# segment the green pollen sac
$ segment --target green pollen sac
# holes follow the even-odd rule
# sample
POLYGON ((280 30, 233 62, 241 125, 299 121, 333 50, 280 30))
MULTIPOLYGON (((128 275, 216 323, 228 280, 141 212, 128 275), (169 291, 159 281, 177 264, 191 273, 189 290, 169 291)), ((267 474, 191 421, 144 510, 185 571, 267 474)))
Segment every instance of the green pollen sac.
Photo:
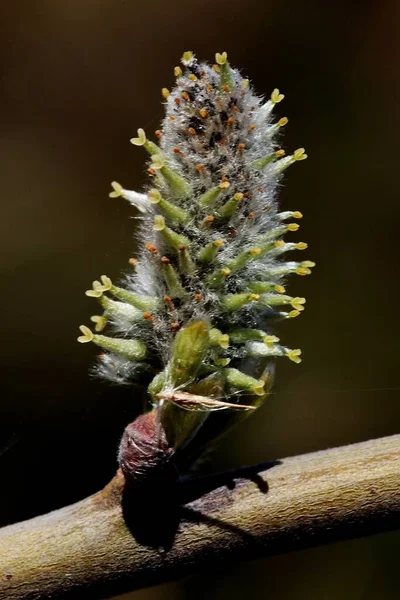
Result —
POLYGON ((275 240, 286 233, 288 229, 286 225, 280 225, 277 227, 275 227, 266 233, 258 237, 257 238, 257 243, 261 244, 265 244, 274 240, 275 240))
POLYGON ((157 401, 156 396, 163 388, 165 383, 166 376, 164 371, 162 371, 156 375, 151 382, 148 387, 148 391, 150 395, 155 403, 157 401))
POLYGON ((225 334, 223 334, 220 330, 216 328, 212 328, 209 332, 210 346, 213 347, 218 347, 218 346, 224 349, 228 348, 229 344, 229 335, 225 334))
POLYGON ((118 319, 122 319, 134 323, 143 320, 143 311, 135 307, 131 304, 123 302, 114 301, 110 299, 103 295, 99 300, 107 315, 111 315, 118 319))
POLYGON ((260 303, 261 305, 270 307, 290 304, 294 309, 300 311, 304 310, 305 298, 299 297, 292 297, 287 295, 279 294, 265 294, 260 296, 260 303))
POLYGON ((264 357, 277 356, 285 356, 280 346, 272 346, 272 347, 258 341, 250 341, 246 346, 247 355, 251 357, 260 358, 264 357))
POLYGON ((192 193, 192 189, 190 185, 186 181, 186 180, 173 170, 165 166, 163 166, 160 170, 161 173, 168 185, 171 191, 178 196, 184 198, 188 197, 192 193))
POLYGON ((168 288, 169 294, 172 298, 183 298, 188 295, 182 286, 178 275, 172 265, 168 262, 164 262, 162 265, 162 270, 165 281, 168 288))
POLYGON ((223 245, 223 240, 215 240, 208 244, 199 252, 198 259, 200 262, 207 263, 213 262, 217 255, 219 250, 223 245))
MULTIPOLYGON (((218 198, 221 193, 225 188, 218 186, 219 187, 212 188, 206 192, 199 198, 198 203, 200 207, 205 208, 212 206, 218 198)), ((229 187, 229 184, 228 186, 225 187, 229 187)))
POLYGON ((271 282, 263 281, 257 281, 253 282, 250 282, 247 286, 251 291, 258 294, 262 294, 270 292, 276 291, 280 293, 284 293, 285 289, 284 287, 271 282))
POLYGON ((213 356, 213 362, 216 367, 225 367, 231 362, 231 358, 220 357, 217 351, 215 350, 214 349, 213 356))
POLYGON ((137 294, 115 286, 112 286, 110 290, 111 293, 120 300, 128 303, 140 310, 148 312, 155 312, 159 310, 161 306, 161 302, 159 298, 137 294))
POLYGON ((178 248, 179 252, 178 256, 179 266, 179 270, 181 274, 188 274, 186 275, 193 274, 196 270, 196 266, 191 257, 186 247, 182 245, 178 248))
POLYGON ((232 261, 225 266, 232 272, 237 270, 241 268, 246 265, 250 261, 256 259, 261 255, 261 248, 251 248, 253 249, 247 250, 239 255, 232 261))
POLYGON ((236 211, 240 203, 243 198, 243 193, 236 193, 233 197, 228 200, 222 207, 217 210, 218 214, 223 218, 230 218, 236 211))
POLYGON ((113 352, 133 361, 139 361, 146 358, 147 350, 145 345, 140 340, 111 338, 103 335, 94 335, 92 340, 95 344, 108 351, 113 352))
POLYGON ((277 155, 277 152, 272 152, 274 153, 265 156, 258 159, 252 163, 251 164, 252 167, 257 170, 262 170, 269 164, 273 161, 279 158, 280 154, 277 155))
POLYGON ((283 263, 278 267, 272 267, 268 273, 273 277, 279 277, 286 276, 290 274, 296 274, 302 276, 311 274, 311 270, 315 265, 315 263, 311 261, 304 261, 302 262, 289 262, 283 263))
POLYGON ((216 271, 207 276, 206 281, 207 285, 212 289, 216 289, 221 286, 226 277, 230 275, 230 270, 228 269, 220 269, 216 271))
POLYGON ((293 350, 279 345, 268 345, 258 342, 249 342, 246 347, 248 357, 262 358, 274 356, 275 357, 280 357, 284 356, 289 358, 293 362, 298 364, 303 360, 300 358, 301 350, 297 349, 293 350))
POLYGON ((304 250, 308 247, 306 243, 302 242, 294 243, 283 243, 276 242, 275 244, 275 248, 273 252, 273 256, 278 256, 289 251, 298 250, 304 250))
POLYGON ((291 165, 298 161, 306 160, 307 156, 305 152, 304 148, 298 148, 293 154, 282 159, 272 166, 271 171, 271 176, 278 174, 284 170, 291 165))
POLYGON ((266 332, 256 329, 238 328, 234 328, 236 329, 229 330, 229 336, 232 343, 236 344, 240 344, 245 343, 249 341, 263 341, 267 336, 266 332))
POLYGON ((240 294, 231 294, 221 297, 221 304, 222 310, 229 312, 237 310, 250 303, 255 302, 259 300, 260 296, 256 294, 244 293, 240 294))
POLYGON ((146 139, 146 141, 143 145, 143 146, 150 155, 160 154, 160 149, 158 145, 151 141, 146 139))
POLYGON ((264 256, 266 254, 274 252, 275 253, 285 246, 284 242, 279 240, 277 241, 273 241, 259 246, 260 252, 259 254, 260 258, 264 256))
POLYGON ((177 233, 173 230, 166 226, 159 230, 161 234, 168 246, 172 248, 177 252, 181 246, 189 246, 189 239, 183 235, 177 233))
POLYGON ((170 362, 167 368, 168 378, 168 383, 175 387, 189 383, 196 375, 202 364, 203 359, 209 345, 209 327, 205 321, 197 321, 182 328, 176 335, 172 348, 172 353, 170 362))
POLYGON ((258 380, 236 369, 232 368, 225 368, 223 371, 227 382, 234 391, 241 391, 248 392, 254 394, 258 396, 263 396, 265 393, 264 387, 265 383, 262 379, 258 380))
POLYGON ((164 216, 170 220, 182 225, 187 224, 191 217, 182 209, 176 206, 163 198, 162 197, 158 190, 151 190, 148 195, 150 202, 157 205, 164 216))
POLYGON ((245 266, 248 262, 257 258, 261 253, 261 248, 253 248, 244 252, 239 255, 229 263, 225 265, 220 269, 210 274, 207 278, 207 282, 211 288, 215 288, 219 287, 227 276, 245 266))

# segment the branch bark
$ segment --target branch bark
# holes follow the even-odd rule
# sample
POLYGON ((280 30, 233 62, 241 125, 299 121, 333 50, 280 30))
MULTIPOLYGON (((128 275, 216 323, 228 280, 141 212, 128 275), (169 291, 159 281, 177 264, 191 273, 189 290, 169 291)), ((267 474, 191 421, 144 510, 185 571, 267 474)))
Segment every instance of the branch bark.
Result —
POLYGON ((0 600, 35 600, 47 598, 100 598, 187 575, 223 563, 287 551, 397 528, 400 523, 400 435, 286 459, 222 475, 182 482, 171 489, 154 489, 143 494, 127 490, 122 473, 118 473, 104 490, 69 507, 0 530, 0 600))

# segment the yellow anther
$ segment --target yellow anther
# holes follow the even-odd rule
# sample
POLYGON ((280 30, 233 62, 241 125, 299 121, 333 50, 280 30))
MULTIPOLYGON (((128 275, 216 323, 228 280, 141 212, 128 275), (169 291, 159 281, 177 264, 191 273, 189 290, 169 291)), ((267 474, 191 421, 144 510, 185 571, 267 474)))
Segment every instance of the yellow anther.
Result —
POLYGON ((273 348, 274 344, 278 342, 279 342, 279 338, 277 336, 273 335, 266 335, 263 340, 266 345, 270 348, 273 348))
POLYGON ((79 328, 83 335, 78 337, 78 342, 83 343, 91 342, 92 341, 94 336, 92 332, 89 328, 82 324, 79 328))
POLYGON ((284 247, 285 244, 283 240, 279 240, 274 243, 275 248, 276 247, 279 248, 284 247))
POLYGON ((279 158, 283 157, 285 154, 285 150, 281 149, 280 149, 275 152, 276 157, 279 158))
POLYGON ((252 248, 249 252, 251 255, 256 256, 260 254, 261 253, 261 249, 259 248, 252 248))
POLYGON ((169 92, 168 88, 162 88, 161 93, 164 99, 166 99, 169 97, 170 93, 170 90, 169 92))
POLYGON ((222 66, 223 65, 227 62, 227 52, 223 52, 222 54, 218 53, 215 54, 215 59, 217 64, 222 66))
POLYGON ((224 367, 228 365, 231 361, 231 359, 229 358, 217 358, 217 356, 214 360, 214 364, 217 366, 224 367))
POLYGON ((227 349, 229 345, 229 335, 227 334, 222 334, 219 339, 218 342, 220 346, 224 349, 227 349))
POLYGON ((302 262, 301 262, 297 268, 295 272, 298 275, 311 275, 311 271, 309 270, 315 267, 315 263, 310 260, 306 260, 302 262))
POLYGON ((243 193, 239 192, 234 194, 234 199, 239 201, 243 199, 244 195, 243 193))
POLYGON ((95 323, 95 330, 96 332, 100 332, 105 328, 107 321, 105 317, 103 316, 99 316, 95 315, 90 317, 91 321, 95 323))
POLYGON ((130 258, 129 258, 128 262, 132 267, 136 267, 138 263, 138 260, 136 258, 132 257, 130 258))
POLYGON ((230 185, 228 181, 224 181, 220 183, 219 186, 222 189, 226 189, 230 187, 230 185))
POLYGON ((308 244, 304 242, 300 242, 296 244, 296 249, 299 250, 304 250, 308 248, 308 244))
POLYGON ((203 109, 200 109, 199 113, 202 118, 207 118, 208 114, 208 111, 206 109, 202 108, 203 109))
POLYGON ((182 75, 182 70, 179 66, 175 66, 177 67, 174 67, 174 73, 175 77, 181 77, 182 75))
POLYGON ((279 123, 277 123, 279 127, 281 127, 285 126, 288 122, 288 118, 287 117, 283 117, 277 122, 279 123))
POLYGON ((293 350, 292 350, 287 353, 287 357, 292 361, 296 363, 301 363, 302 361, 301 357, 300 359, 301 351, 300 349, 295 349, 293 350))
POLYGON ((303 214, 299 211, 295 211, 292 213, 292 217, 296 219, 300 219, 303 218, 303 214))
POLYGON ((194 57, 194 55, 192 51, 185 51, 182 56, 181 61, 185 66, 188 66, 190 64, 194 57))
POLYGON ((141 128, 140 127, 137 131, 138 137, 136 138, 131 138, 130 141, 133 145, 140 146, 144 145, 146 142, 146 135, 143 129, 141 128))
POLYGON ((302 311, 304 310, 304 306, 303 305, 305 304, 306 300, 305 298, 297 297, 295 298, 293 298, 291 302, 291 305, 294 309, 298 311, 302 311))
POLYGON ((220 271, 223 276, 229 276, 231 274, 231 270, 228 268, 222 268, 221 271, 220 271))
POLYGON ((192 81, 197 81, 198 79, 192 72, 190 75, 189 73, 188 79, 192 81))
POLYGON ((122 186, 117 182, 115 181, 114 180, 111 184, 112 187, 114 191, 113 191, 109 193, 109 197, 114 198, 116 198, 122 196, 123 190, 122 186))
POLYGON ((155 231, 162 231, 165 227, 165 220, 163 216, 161 215, 157 215, 154 217, 154 221, 153 228, 155 231))
POLYGON ((289 312, 288 315, 289 318, 295 318, 300 315, 300 311, 296 310, 293 310, 289 312))
POLYGON ((249 86, 249 80, 247 79, 243 79, 241 85, 242 89, 247 89, 249 86))
POLYGON ((158 154, 154 155, 153 155, 152 159, 153 159, 152 163, 150 166, 150 168, 157 170, 161 169, 164 165, 164 161, 162 157, 158 154))
POLYGON ((214 246, 216 246, 218 248, 223 246, 224 242, 223 240, 219 239, 218 239, 213 242, 214 246))
POLYGON ((151 203, 156 204, 160 202, 162 198, 160 192, 156 189, 151 189, 148 193, 148 197, 151 203))
POLYGON ((280 102, 284 99, 284 95, 279 92, 279 89, 275 88, 271 94, 270 98, 272 103, 275 104, 280 102))
POLYGON ((307 155, 304 148, 300 148, 296 150, 295 150, 293 154, 293 159, 297 161, 306 160, 308 155, 307 155))
POLYGON ((214 64, 212 67, 212 68, 216 73, 220 73, 220 69, 221 70, 219 65, 218 64, 214 64))
POLYGON ((281 285, 275 285, 274 288, 275 291, 280 294, 284 294, 286 291, 285 287, 281 285))
POLYGON ((250 294, 250 300, 253 301, 258 301, 260 299, 260 295, 258 294, 250 294))
POLYGON ((112 282, 110 278, 105 275, 102 275, 101 278, 102 285, 101 286, 102 291, 109 291, 112 287, 112 282))
POLYGON ((288 231, 292 231, 293 232, 298 230, 300 226, 296 223, 291 223, 287 225, 286 228, 288 231))
POLYGON ((85 295, 89 297, 99 298, 101 297, 103 292, 99 289, 91 289, 85 291, 85 295))
POLYGON ((259 396, 261 396, 265 395, 264 384, 265 386, 265 380, 264 382, 261 378, 258 383, 260 383, 252 389, 253 393, 259 396))
POLYGON ((98 280, 92 282, 92 289, 86 291, 85 294, 89 297, 100 298, 105 290, 106 292, 108 288, 103 286, 98 280))

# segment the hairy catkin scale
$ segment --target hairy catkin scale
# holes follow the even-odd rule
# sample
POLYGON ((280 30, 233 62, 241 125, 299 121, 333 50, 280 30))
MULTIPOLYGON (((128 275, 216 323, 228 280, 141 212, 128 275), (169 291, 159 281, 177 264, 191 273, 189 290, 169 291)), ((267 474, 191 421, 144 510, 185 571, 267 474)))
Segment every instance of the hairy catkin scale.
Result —
MULTIPOLYGON (((131 270, 119 286, 103 275, 85 294, 99 300, 103 313, 92 317, 96 332, 82 325, 80 342, 92 341, 105 351, 99 359, 98 374, 109 380, 120 383, 136 383, 146 386, 152 406, 159 409, 157 448, 168 453, 172 446, 177 454, 192 444, 200 428, 215 438, 221 433, 212 412, 221 410, 232 411, 233 404, 240 412, 258 406, 265 398, 271 383, 271 360, 284 355, 294 362, 301 362, 300 351, 283 346, 270 329, 276 321, 298 316, 304 308, 305 299, 289 295, 285 288, 287 276, 293 273, 307 275, 314 262, 284 259, 287 252, 306 250, 305 242, 285 242, 283 236, 298 229, 297 219, 303 217, 299 211, 279 212, 276 195, 282 174, 288 166, 307 157, 302 147, 287 157, 277 142, 279 131, 287 122, 286 118, 272 119, 273 109, 284 97, 276 88, 267 101, 255 95, 247 79, 229 65, 226 53, 216 54, 216 65, 199 63, 192 52, 184 52, 181 67, 175 67, 176 84, 171 91, 163 87, 166 115, 152 143, 141 128, 131 144, 143 147, 149 154, 148 172, 151 181, 144 193, 128 191, 115 181, 110 197, 124 197, 141 212, 140 254, 129 259, 131 270), (112 335, 101 333, 106 326, 112 335)), ((120 464, 126 474, 141 472, 137 452, 128 441, 135 438, 137 428, 129 426, 120 449, 120 464)), ((238 419, 236 410, 236 416, 219 420, 223 429, 238 419)), ((141 417, 139 432, 147 421, 141 417)), ((149 453, 143 452, 151 464, 149 453)))

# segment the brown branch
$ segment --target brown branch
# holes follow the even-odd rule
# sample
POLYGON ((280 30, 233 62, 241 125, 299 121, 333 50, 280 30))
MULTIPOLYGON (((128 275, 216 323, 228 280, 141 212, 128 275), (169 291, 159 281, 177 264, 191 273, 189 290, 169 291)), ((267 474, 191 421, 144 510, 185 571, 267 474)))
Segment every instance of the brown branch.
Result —
POLYGON ((155 489, 144 497, 138 492, 125 492, 123 475, 118 474, 104 490, 78 503, 43 516, 0 530, 0 600, 56 598, 99 598, 178 577, 223 563, 291 550, 396 528, 400 523, 400 435, 363 443, 286 459, 239 472, 178 484, 173 491, 155 489))

